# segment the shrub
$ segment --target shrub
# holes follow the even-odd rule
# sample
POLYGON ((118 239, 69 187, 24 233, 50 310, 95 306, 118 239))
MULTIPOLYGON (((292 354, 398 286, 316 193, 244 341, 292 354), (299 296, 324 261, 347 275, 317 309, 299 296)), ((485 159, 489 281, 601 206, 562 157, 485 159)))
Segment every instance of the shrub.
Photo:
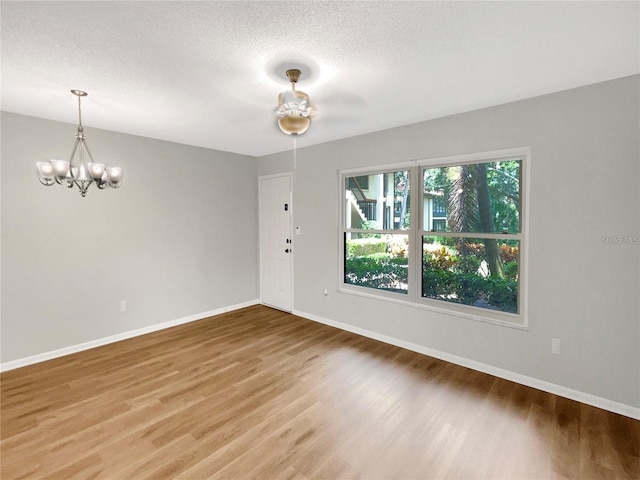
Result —
POLYGON ((512 261, 504 264, 503 268, 504 274, 506 279, 513 280, 517 280, 518 278, 518 261, 512 261))
POLYGON ((438 269, 424 268, 422 291, 423 297, 444 300, 451 302, 493 309, 513 313, 517 312, 517 281, 490 277, 485 278, 475 273, 458 272, 438 269))
POLYGON ((462 273, 470 273, 477 274, 481 266, 481 261, 478 257, 471 255, 465 256, 461 258, 457 265, 455 270, 462 273))
POLYGON ((387 242, 379 238, 363 238, 359 239, 354 239, 347 242, 347 257, 363 257, 379 253, 385 253, 387 248, 387 242))
MULTIPOLYGON (((518 261, 519 249, 517 246, 511 246, 505 243, 499 244, 500 257, 503 263, 518 261)), ((469 254, 474 255, 478 257, 483 258, 485 254, 485 245, 481 243, 464 242, 464 246, 469 254)), ((461 252, 463 244, 457 243, 455 247, 458 252, 461 252)))
POLYGON ((385 238, 387 242, 388 248, 388 252, 392 254, 393 257, 408 257, 408 235, 386 235, 385 238))
POLYGON ((431 268, 436 270, 440 269, 444 270, 448 270, 455 266, 458 263, 459 259, 456 255, 451 254, 448 249, 444 245, 439 249, 435 250, 431 249, 431 251, 424 256, 424 262, 431 268))
MULTIPOLYGON (((478 257, 483 257, 485 252, 485 245, 482 243, 478 243, 464 242, 464 247, 468 254, 474 255, 478 257)), ((456 248, 460 253, 462 250, 462 246, 461 242, 456 244, 456 248)))
POLYGON ((395 258, 387 253, 377 253, 370 256, 347 258, 345 264, 345 282, 348 283, 368 287, 386 289, 393 289, 397 288, 402 284, 406 284, 408 279, 408 258, 395 258))
POLYGON ((510 262, 517 262, 519 255, 519 248, 516 246, 511 246, 507 244, 500 244, 500 256, 503 262, 507 263, 510 262))
POLYGON ((500 310, 513 313, 517 312, 517 291, 518 293, 517 281, 495 278, 489 278, 490 282, 489 283, 490 288, 487 289, 486 294, 487 298, 486 299, 490 306, 493 306, 500 310))

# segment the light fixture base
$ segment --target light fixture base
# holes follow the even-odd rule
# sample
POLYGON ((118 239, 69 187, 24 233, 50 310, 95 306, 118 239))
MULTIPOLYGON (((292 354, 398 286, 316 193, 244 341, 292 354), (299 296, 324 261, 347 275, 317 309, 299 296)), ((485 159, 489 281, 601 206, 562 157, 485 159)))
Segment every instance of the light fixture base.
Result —
POLYGON ((83 97, 88 95, 87 93, 81 90, 73 89, 69 91, 71 92, 71 93, 79 97, 83 97))
POLYGON ((291 83, 297 83, 300 77, 301 73, 302 72, 298 69, 290 69, 286 71, 286 74, 288 78, 291 83))

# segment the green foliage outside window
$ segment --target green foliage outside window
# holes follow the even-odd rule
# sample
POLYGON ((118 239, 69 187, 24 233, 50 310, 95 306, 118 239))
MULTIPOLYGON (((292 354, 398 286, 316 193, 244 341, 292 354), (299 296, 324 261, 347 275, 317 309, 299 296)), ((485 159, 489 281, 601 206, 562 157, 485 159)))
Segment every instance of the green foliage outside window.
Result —
POLYGON ((345 282, 354 285, 403 293, 407 293, 408 269, 408 258, 394 257, 390 254, 386 253, 380 253, 362 257, 358 257, 346 258, 346 267, 345 282))
POLYGON ((447 217, 446 232, 461 236, 424 236, 423 240, 422 297, 514 313, 518 313, 519 242, 512 237, 521 231, 520 219, 521 201, 520 196, 521 160, 507 160, 505 161, 426 168, 423 173, 423 185, 425 191, 439 192, 446 201, 447 217), (476 233, 487 234, 486 238, 470 238, 476 233), (512 239, 502 241, 503 235, 512 239))
POLYGON ((371 288, 407 294, 408 278, 408 260, 407 251, 409 238, 405 235, 392 235, 353 233, 350 239, 346 239, 345 272, 345 283, 371 288))
POLYGON ((513 313, 518 312, 518 247, 506 243, 500 244, 500 255, 504 265, 504 278, 489 275, 486 269, 486 258, 484 245, 477 243, 467 243, 468 251, 464 256, 455 248, 437 245, 432 243, 423 256, 423 272, 422 293, 423 297, 513 313), (483 271, 483 260, 485 264, 483 271))

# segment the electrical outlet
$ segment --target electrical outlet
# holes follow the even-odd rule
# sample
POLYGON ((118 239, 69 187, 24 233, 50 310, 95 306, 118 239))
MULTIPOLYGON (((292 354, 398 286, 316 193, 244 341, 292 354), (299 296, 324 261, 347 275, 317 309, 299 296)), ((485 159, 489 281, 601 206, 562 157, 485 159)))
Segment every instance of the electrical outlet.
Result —
POLYGON ((552 338, 551 346, 551 350, 553 354, 555 354, 559 355, 560 353, 560 348, 561 344, 560 339, 556 338, 552 338))
POLYGON ((127 304, 126 300, 122 300, 120 303, 120 311, 122 312, 126 312, 127 308, 127 304))

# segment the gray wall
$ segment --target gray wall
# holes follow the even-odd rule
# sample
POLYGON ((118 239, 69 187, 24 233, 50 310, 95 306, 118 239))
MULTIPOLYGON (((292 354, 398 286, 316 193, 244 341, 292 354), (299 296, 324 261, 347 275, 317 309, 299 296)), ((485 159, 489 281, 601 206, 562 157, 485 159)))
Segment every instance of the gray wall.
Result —
MULTIPOLYGON (((295 311, 450 354, 636 408, 640 406, 640 246, 636 244, 604 244, 603 236, 640 236, 639 113, 640 77, 635 76, 453 116, 297 150, 294 192, 294 224, 302 228, 302 235, 295 237, 295 311), (528 332, 337 292, 339 251, 338 230, 338 170, 460 154, 497 150, 525 146, 531 146, 529 245, 529 291, 528 332), (562 339, 561 356, 550 354, 552 337, 562 339), (332 293, 326 297, 322 294, 325 287, 332 293)), ((291 151, 258 158, 259 176, 292 170, 291 151)))
MULTIPOLYGON (((294 224, 302 227, 302 236, 295 236, 295 311, 429 348, 637 408, 640 404, 640 248, 638 244, 604 244, 602 237, 640 236, 640 149, 639 144, 640 76, 636 76, 298 150, 294 189, 294 224), (520 147, 532 147, 529 240, 529 330, 524 331, 345 294, 338 293, 338 170, 419 159, 520 147), (550 354, 552 337, 562 339, 562 355, 550 354)), ((120 190, 90 191, 87 197, 58 186, 46 188, 38 184, 35 160, 69 156, 75 125, 2 113, 2 295, 2 363, 258 299, 257 176, 292 170, 292 152, 254 158, 85 128, 95 159, 124 167, 124 185, 120 190), (128 300, 128 312, 119 313, 120 300, 128 300)))
POLYGON ((74 139, 75 125, 2 112, 2 221, 1 359, 3 363, 251 301, 259 299, 256 158, 143 138, 85 127, 88 143, 96 161, 123 166, 123 186, 118 190, 97 191, 93 186, 85 199, 78 192, 56 185, 47 188, 39 184, 34 162, 51 158, 68 158, 74 139), (120 313, 120 300, 127 300, 127 312, 120 313))

